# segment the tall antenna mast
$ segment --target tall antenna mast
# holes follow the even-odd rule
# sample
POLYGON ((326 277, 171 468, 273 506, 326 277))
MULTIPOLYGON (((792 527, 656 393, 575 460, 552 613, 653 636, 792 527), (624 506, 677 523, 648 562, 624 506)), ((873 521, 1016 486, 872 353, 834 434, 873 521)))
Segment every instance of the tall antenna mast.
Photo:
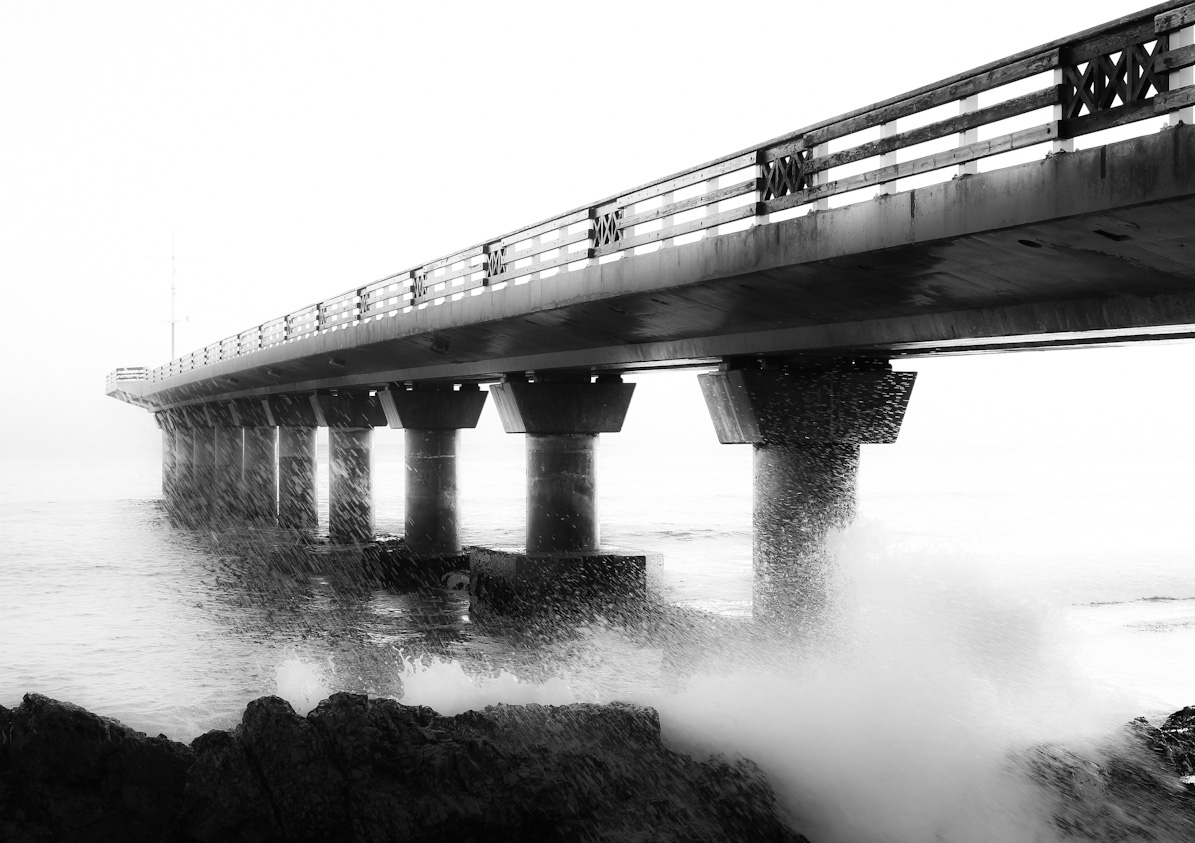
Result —
POLYGON ((175 257, 175 232, 172 228, 171 265, 171 349, 170 359, 175 360, 175 331, 177 322, 176 315, 176 280, 175 257))

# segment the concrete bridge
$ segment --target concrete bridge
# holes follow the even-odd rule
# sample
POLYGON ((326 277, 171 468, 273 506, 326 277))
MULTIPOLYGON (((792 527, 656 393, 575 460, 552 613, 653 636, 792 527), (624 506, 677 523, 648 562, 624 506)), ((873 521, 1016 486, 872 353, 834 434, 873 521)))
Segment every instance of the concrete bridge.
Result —
POLYGON ((163 430, 166 500, 190 512, 263 519, 296 528, 314 527, 314 429, 327 425, 330 444, 329 533, 333 542, 369 542, 373 536, 369 473, 371 429, 382 424, 407 430, 406 552, 414 566, 461 561, 454 466, 459 431, 475 426, 489 391, 507 432, 526 434, 528 505, 525 553, 473 555, 475 596, 500 602, 539 593, 564 578, 599 589, 642 589, 644 558, 602 552, 596 516, 595 450, 598 434, 618 432, 635 388, 622 377, 645 368, 696 367, 720 441, 754 445, 756 606, 765 615, 816 606, 824 537, 851 517, 860 444, 895 441, 915 375, 890 371, 892 357, 1195 336, 1195 4, 1169 2, 662 178, 290 312, 153 369, 119 369, 108 378, 108 394, 154 412, 163 430), (1132 125, 1137 135, 1121 141, 1107 137, 1132 125))

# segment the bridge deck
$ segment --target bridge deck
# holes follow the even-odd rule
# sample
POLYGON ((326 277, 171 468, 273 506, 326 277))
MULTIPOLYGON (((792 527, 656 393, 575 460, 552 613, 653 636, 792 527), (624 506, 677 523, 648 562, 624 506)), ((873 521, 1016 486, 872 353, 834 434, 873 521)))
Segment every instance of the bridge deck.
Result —
POLYGON ((689 171, 536 225, 287 315, 147 373, 110 383, 109 394, 154 408, 221 397, 417 380, 490 380, 515 371, 573 368, 599 371, 684 365, 749 354, 891 355, 1195 335, 1195 132, 1184 124, 1091 150, 1055 154, 1024 164, 973 174, 967 168, 982 157, 1042 143, 1066 150, 1066 138, 1161 114, 1190 114, 1195 44, 1188 44, 1195 6, 1169 3, 689 171), (827 197, 862 190, 884 194, 900 178, 948 167, 959 171, 953 180, 834 208, 825 208, 827 197), (981 107, 977 95, 1050 73, 1057 84, 981 107), (976 128, 1044 111, 1050 118, 1040 125, 979 141, 976 128), (896 133, 896 121, 958 100, 960 115, 896 133), (769 218, 801 206, 814 212, 775 223, 769 218), (872 159, 873 169, 840 176, 849 165, 872 159), (944 138, 948 149, 909 158, 944 138), (645 255, 635 249, 659 242, 662 247, 645 255))

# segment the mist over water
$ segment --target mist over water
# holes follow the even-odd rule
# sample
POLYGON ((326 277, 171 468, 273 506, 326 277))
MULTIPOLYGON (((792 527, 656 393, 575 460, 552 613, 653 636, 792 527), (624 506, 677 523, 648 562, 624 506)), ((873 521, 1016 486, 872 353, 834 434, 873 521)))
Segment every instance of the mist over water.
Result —
MULTIPOLYGON (((796 825, 814 841, 1054 840, 1049 797, 1021 759, 1044 744, 1091 755, 1135 715, 1161 716, 1195 700, 1195 578, 1187 551, 1192 539, 1179 482, 1195 465, 1192 454, 1135 449, 1010 450, 1004 453, 903 448, 864 448, 859 519, 841 538, 833 591, 838 609, 817 641, 771 636, 750 624, 750 457, 745 448, 688 448, 684 457, 604 442, 601 463, 603 536, 609 543, 663 552, 665 611, 644 627, 626 628, 598 620, 549 639, 476 623, 461 592, 403 594, 360 583, 329 557, 309 570, 281 569, 252 561, 272 537, 176 528, 161 511, 157 464, 31 466, 4 489, 0 519, 0 704, 15 705, 26 690, 70 700, 149 732, 187 740, 207 729, 232 727, 250 698, 278 692, 302 713, 335 690, 363 691, 452 713, 496 702, 636 701, 658 708, 667 744, 685 752, 744 754, 764 769, 796 825)), ((468 543, 518 544, 522 526, 522 451, 518 443, 461 460, 468 543)), ((402 519, 401 448, 382 443, 374 457, 378 530, 399 533, 402 519)))

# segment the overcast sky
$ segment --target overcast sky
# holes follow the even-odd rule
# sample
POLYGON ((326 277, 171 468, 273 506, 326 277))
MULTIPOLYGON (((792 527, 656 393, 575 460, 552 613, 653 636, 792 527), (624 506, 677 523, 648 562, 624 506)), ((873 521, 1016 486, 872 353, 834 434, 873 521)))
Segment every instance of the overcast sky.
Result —
MULTIPOLYGON (((1133 11, 1124 2, 1042 3, 1012 0, 981 21, 962 3, 553 3, 71 2, 0 0, 0 279, 4 300, 5 411, 0 418, 0 451, 29 454, 29 433, 58 447, 138 450, 158 437, 148 414, 103 396, 104 374, 115 366, 158 365, 170 357, 171 238, 175 240, 180 354, 304 305, 625 188, 1133 11)), ((1183 345, 953 358, 904 364, 922 372, 903 436, 914 441, 1179 441, 1188 438, 1195 347, 1183 345)), ((692 393, 691 374, 645 380, 644 388, 692 393)), ((712 437, 708 419, 694 412, 679 422, 712 437)), ((645 401, 646 418, 662 422, 667 403, 645 401)))

